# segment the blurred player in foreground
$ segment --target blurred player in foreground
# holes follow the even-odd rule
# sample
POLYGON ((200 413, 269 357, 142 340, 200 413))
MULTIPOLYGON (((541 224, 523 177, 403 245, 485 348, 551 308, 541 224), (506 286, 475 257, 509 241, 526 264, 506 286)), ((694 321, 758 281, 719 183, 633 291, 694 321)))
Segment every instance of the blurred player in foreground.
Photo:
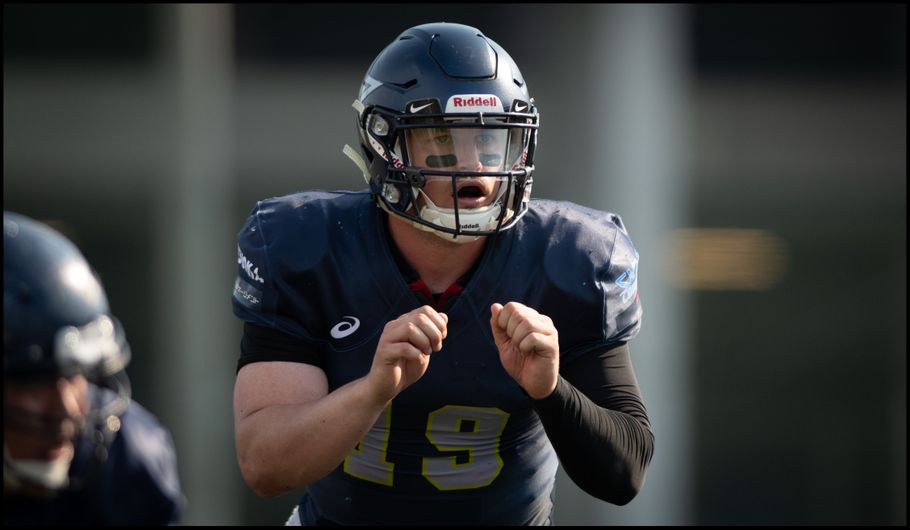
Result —
POLYGON ((4 404, 3 425, 4 457, 3 525, 77 525, 81 526, 162 525, 177 523, 184 504, 170 435, 149 412, 130 399, 130 388, 125 369, 131 354, 119 322, 111 316, 103 287, 76 245, 50 227, 19 214, 4 212, 3 274, 4 296, 4 404))

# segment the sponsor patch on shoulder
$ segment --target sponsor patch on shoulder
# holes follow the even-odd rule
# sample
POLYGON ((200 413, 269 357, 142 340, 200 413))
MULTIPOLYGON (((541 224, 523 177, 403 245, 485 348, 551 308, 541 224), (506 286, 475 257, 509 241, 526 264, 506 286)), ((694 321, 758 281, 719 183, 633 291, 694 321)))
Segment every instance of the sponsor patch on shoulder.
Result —
POLYGON ((233 296, 239 303, 251 309, 258 309, 261 304, 262 298, 262 292, 243 280, 238 276, 235 281, 233 296))
POLYGON ((263 279, 259 274, 259 267, 253 264, 242 252, 238 244, 237 251, 238 257, 237 262, 248 277, 252 280, 260 283, 264 283, 263 279))

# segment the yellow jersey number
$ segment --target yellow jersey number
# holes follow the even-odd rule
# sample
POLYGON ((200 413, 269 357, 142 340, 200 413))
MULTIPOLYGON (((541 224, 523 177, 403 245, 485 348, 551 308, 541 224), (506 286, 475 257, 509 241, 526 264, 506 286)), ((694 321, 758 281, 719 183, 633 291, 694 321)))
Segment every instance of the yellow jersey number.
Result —
MULTIPOLYGON (((480 407, 448 405, 431 412, 428 416, 425 434, 429 442, 441 453, 451 453, 452 456, 424 457, 422 463, 422 475, 438 489, 443 491, 479 488, 489 485, 499 474, 503 465, 499 452, 501 436, 510 415, 497 407, 480 407)), ((383 411, 373 426, 363 439, 345 459, 343 468, 346 473, 361 479, 391 487, 394 482, 394 464, 387 461, 387 452, 391 422, 391 402, 383 411)))

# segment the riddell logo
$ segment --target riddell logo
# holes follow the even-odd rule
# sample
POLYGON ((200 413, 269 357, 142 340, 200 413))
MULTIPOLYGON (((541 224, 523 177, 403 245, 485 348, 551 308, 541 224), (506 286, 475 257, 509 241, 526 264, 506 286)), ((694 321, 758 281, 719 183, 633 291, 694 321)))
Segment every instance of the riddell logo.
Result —
POLYGON ((453 104, 456 108, 461 107, 472 107, 476 106, 493 107, 499 105, 499 99, 495 96, 486 97, 474 96, 467 98, 456 96, 453 99, 453 104))
POLYGON ((466 94, 464 95, 457 95, 449 97, 446 107, 445 112, 470 112, 474 111, 491 112, 503 112, 502 103, 496 95, 488 94, 466 94))

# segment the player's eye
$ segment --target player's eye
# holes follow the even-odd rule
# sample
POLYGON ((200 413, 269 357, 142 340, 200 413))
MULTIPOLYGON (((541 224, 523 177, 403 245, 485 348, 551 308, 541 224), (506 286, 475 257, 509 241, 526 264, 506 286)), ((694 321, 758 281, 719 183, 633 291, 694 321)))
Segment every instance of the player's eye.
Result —
POLYGON ((449 145, 451 142, 451 135, 447 134, 441 134, 433 137, 433 142, 438 145, 449 145))

